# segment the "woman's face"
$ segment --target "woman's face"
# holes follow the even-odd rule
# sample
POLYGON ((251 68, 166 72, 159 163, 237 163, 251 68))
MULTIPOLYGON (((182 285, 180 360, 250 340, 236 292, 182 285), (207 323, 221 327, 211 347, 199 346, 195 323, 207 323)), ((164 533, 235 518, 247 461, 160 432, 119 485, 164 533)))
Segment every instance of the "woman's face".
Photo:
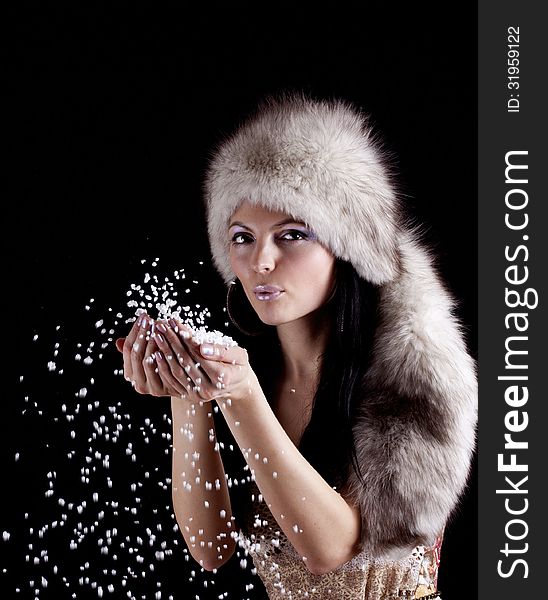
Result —
POLYGON ((233 215, 229 223, 230 260, 233 271, 242 284, 247 297, 261 320, 268 325, 279 325, 300 319, 322 307, 331 296, 335 282, 335 257, 318 242, 314 233, 301 222, 295 221, 285 213, 275 212, 244 202, 233 215))

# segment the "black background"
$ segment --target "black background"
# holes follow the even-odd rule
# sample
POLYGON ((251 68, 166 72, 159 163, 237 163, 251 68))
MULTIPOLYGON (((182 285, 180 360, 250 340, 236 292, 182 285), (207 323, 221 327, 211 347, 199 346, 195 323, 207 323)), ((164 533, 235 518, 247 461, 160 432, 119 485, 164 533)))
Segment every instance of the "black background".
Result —
MULTIPOLYGON (((394 156, 404 195, 439 257, 438 265, 456 299, 471 354, 476 358, 476 133, 476 5, 463 3, 442 11, 358 3, 329 8, 270 5, 219 9, 213 5, 189 12, 118 3, 116 7, 74 3, 72 9, 55 4, 28 7, 14 22, 12 103, 8 117, 16 135, 9 156, 15 159, 14 186, 7 198, 3 243, 10 273, 6 319, 15 325, 17 344, 10 354, 10 372, 26 378, 9 395, 10 416, 4 426, 8 446, 6 464, 13 465, 14 452, 22 453, 5 490, 16 505, 1 529, 11 531, 10 542, 0 542, 10 557, 1 590, 15 597, 35 597, 29 584, 52 566, 25 563, 30 527, 54 519, 44 499, 45 473, 56 467, 58 479, 70 479, 65 446, 84 450, 85 440, 67 441, 67 426, 52 419, 55 410, 22 415, 26 395, 56 407, 83 376, 77 369, 57 381, 45 368, 55 339, 67 346, 86 336, 93 318, 82 309, 91 296, 98 306, 124 306, 123 292, 144 273, 140 258, 160 257, 163 269, 188 268, 201 281, 193 297, 211 307, 221 327, 224 287, 210 265, 201 200, 201 178, 211 149, 265 94, 298 89, 319 97, 340 97, 354 102, 369 112, 394 156), (23 591, 15 596, 11 577, 23 591)), ((446 532, 438 585, 446 598, 474 597, 477 584, 476 470, 467 493, 446 532)), ((132 588, 137 597, 153 598, 157 580, 177 598, 215 598, 226 590, 231 598, 260 597, 260 584, 254 579, 255 589, 244 596, 241 580, 250 581, 249 569, 244 574, 235 560, 216 576, 215 592, 187 579, 191 564, 175 559, 162 563, 154 579, 145 578, 132 588)), ((64 548, 65 538, 49 538, 49 553, 57 556, 65 576, 75 582, 69 591, 60 579, 51 577, 39 597, 97 597, 97 591, 77 584, 80 561, 64 548)), ((96 394, 123 401, 140 418, 150 414, 159 421, 169 408, 164 402, 134 397, 119 378, 99 377, 96 394)), ((169 460, 160 443, 148 447, 144 465, 156 465, 169 476, 169 460)), ((122 504, 131 474, 113 460, 110 473, 122 504)), ((107 349, 103 361, 103 375, 120 366, 115 350, 107 349)), ((170 494, 164 491, 159 502, 170 502, 170 494)))

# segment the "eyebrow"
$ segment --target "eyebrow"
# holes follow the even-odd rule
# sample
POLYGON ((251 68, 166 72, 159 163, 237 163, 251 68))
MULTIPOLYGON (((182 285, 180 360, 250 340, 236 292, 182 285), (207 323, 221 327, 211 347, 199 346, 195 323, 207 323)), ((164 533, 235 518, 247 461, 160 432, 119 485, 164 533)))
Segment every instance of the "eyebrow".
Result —
MULTIPOLYGON (((305 223, 291 218, 287 218, 285 219, 280 221, 274 224, 271 228, 272 229, 286 224, 293 223, 298 224, 305 225, 305 223)), ((238 221, 235 221, 231 223, 230 222, 229 229, 234 226, 238 226, 242 227, 246 229, 250 229, 248 226, 238 221)))

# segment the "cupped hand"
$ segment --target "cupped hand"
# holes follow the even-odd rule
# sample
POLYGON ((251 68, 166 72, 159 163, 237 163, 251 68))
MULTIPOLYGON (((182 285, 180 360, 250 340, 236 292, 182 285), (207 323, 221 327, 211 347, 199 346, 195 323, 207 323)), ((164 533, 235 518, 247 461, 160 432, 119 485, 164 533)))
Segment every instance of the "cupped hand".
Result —
POLYGON ((186 398, 208 401, 218 398, 228 398, 236 399, 248 397, 258 384, 256 376, 249 364, 247 351, 240 347, 197 342, 193 340, 193 332, 189 327, 174 319, 154 322, 154 332, 152 333, 152 319, 144 313, 135 323, 127 338, 118 339, 115 344, 124 357, 124 375, 134 386, 139 393, 157 396, 179 396, 186 398))
POLYGON ((153 333, 155 325, 154 320, 144 312, 135 322, 126 338, 120 338, 116 340, 116 347, 123 355, 124 376, 126 380, 130 382, 138 393, 151 395, 159 397, 164 396, 181 396, 187 394, 187 389, 174 380, 160 377, 159 370, 160 352, 153 333))

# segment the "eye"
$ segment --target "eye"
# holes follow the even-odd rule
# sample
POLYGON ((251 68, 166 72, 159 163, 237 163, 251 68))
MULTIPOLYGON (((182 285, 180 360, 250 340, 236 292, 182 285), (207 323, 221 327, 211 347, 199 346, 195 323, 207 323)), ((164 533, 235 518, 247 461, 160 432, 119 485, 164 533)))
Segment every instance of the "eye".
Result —
MULTIPOLYGON (((314 238, 313 234, 299 230, 287 230, 277 237, 278 239, 285 242, 292 242, 315 239, 314 238)), ((246 245, 253 242, 254 240, 253 236, 249 233, 245 232, 236 232, 231 239, 231 243, 233 246, 246 245)))
POLYGON ((281 235, 280 238, 286 241, 290 241, 305 240, 309 237, 305 232, 298 230, 288 230, 281 235))
POLYGON ((249 242, 251 236, 248 234, 243 232, 239 232, 234 234, 230 242, 234 245, 241 245, 249 242))

